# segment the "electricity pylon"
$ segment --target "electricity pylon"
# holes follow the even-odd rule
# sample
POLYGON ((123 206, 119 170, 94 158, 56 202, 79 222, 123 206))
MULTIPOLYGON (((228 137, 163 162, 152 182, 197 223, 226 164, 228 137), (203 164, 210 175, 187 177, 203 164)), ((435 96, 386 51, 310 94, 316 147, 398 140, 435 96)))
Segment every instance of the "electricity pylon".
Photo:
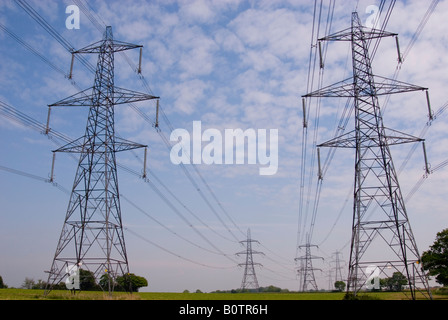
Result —
MULTIPOLYGON (((355 295, 365 285, 369 285, 372 276, 369 272, 373 264, 380 275, 390 277, 390 272, 401 272, 407 279, 412 299, 416 299, 416 290, 421 291, 427 298, 431 298, 427 280, 421 267, 418 249, 412 232, 389 147, 393 145, 422 141, 424 140, 384 127, 378 96, 415 91, 426 91, 429 89, 373 75, 369 53, 369 40, 387 37, 397 37, 397 34, 363 26, 356 12, 352 12, 352 27, 320 39, 319 46, 322 41, 346 41, 351 42, 353 70, 353 77, 308 94, 302 97, 345 97, 354 99, 355 117, 355 130, 324 143, 317 147, 355 148, 355 163, 354 198, 351 246, 347 290, 355 295)), ((321 55, 321 68, 323 66, 321 55)))
POLYGON ((81 137, 54 151, 80 154, 77 170, 62 230, 49 273, 46 292, 52 289, 53 285, 62 281, 73 267, 89 271, 104 291, 113 292, 117 276, 125 276, 130 274, 123 230, 117 172, 116 153, 139 148, 146 148, 146 146, 119 138, 115 135, 114 120, 114 109, 115 105, 159 98, 114 86, 114 53, 142 47, 113 39, 112 28, 107 26, 102 40, 79 50, 73 52, 72 61, 75 54, 98 54, 96 73, 93 87, 50 105, 49 108, 57 106, 89 106, 89 112, 85 134, 81 137))
POLYGON ((311 255, 311 247, 317 247, 319 246, 310 244, 310 238, 307 234, 307 240, 305 245, 298 246, 298 248, 305 248, 305 255, 300 257, 295 258, 295 262, 300 261, 300 266, 298 270, 299 275, 299 279, 300 289, 303 293, 307 291, 310 285, 313 290, 318 291, 318 287, 315 278, 314 271, 323 271, 317 268, 313 268, 312 261, 314 259, 324 259, 321 257, 311 255))
POLYGON ((259 263, 254 263, 253 258, 253 254, 264 254, 261 252, 253 251, 252 247, 252 243, 260 243, 256 240, 251 239, 250 229, 248 229, 247 234, 247 240, 240 241, 241 245, 242 244, 246 243, 246 250, 238 253, 235 255, 246 255, 246 259, 245 263, 240 264, 237 266, 244 266, 244 273, 241 286, 241 289, 254 289, 258 290, 259 286, 255 271, 255 266, 263 266, 259 263))
POLYGON ((335 259, 334 261, 335 265, 334 269, 335 273, 335 282, 344 280, 342 276, 342 271, 341 260, 340 258, 341 252, 337 251, 333 253, 335 255, 335 259))

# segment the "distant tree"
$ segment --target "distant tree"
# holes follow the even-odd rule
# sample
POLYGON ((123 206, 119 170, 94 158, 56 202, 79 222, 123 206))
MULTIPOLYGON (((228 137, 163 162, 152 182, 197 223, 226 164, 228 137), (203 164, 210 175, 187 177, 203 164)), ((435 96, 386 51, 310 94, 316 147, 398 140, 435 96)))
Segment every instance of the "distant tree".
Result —
MULTIPOLYGON (((138 292, 139 288, 148 286, 148 282, 144 277, 138 276, 132 273, 127 275, 119 276, 111 283, 115 290, 113 291, 138 292)), ((109 274, 104 274, 100 279, 99 283, 100 287, 104 290, 108 289, 109 281, 109 274)))
POLYGON ((46 285, 46 282, 40 279, 36 282, 35 282, 32 288, 33 289, 45 289, 46 285))
POLYGON ((190 293, 189 290, 186 289, 182 292, 187 294, 190 293))
MULTIPOLYGON (((106 273, 102 275, 99 281, 99 286, 104 290, 108 290, 109 280, 110 278, 112 282, 113 280, 108 273, 106 273)), ((113 282, 111 283, 112 287, 115 287, 116 285, 117 284, 113 282)))
POLYGON ((346 285, 344 281, 336 281, 334 284, 335 289, 341 292, 345 290, 346 285))
POLYGON ((201 293, 203 292, 199 289, 198 289, 194 292, 197 293, 201 293))
POLYGON ((402 291, 404 286, 408 284, 407 278, 400 272, 394 272, 392 276, 388 278, 384 279, 383 283, 387 288, 390 291, 402 291))
POLYGON ((117 277, 118 290, 127 291, 132 290, 132 292, 138 292, 139 288, 148 286, 148 282, 144 277, 138 276, 132 273, 130 273, 130 274, 122 276, 117 277))
POLYGON ((0 289, 7 288, 9 287, 3 282, 3 281, 2 277, 0 275, 0 289))
POLYGON ((269 288, 268 286, 266 291, 269 292, 281 292, 281 288, 279 287, 275 287, 277 286, 270 285, 269 288))
POLYGON ((99 287, 96 282, 93 272, 89 271, 90 270, 79 269, 80 290, 85 291, 92 291, 99 290, 99 287))
MULTIPOLYGON (((26 289, 45 289, 46 285, 46 281, 45 283, 44 281, 39 279, 37 282, 34 279, 26 277, 24 281, 21 286, 21 288, 26 289)), ((0 287, 1 289, 1 285, 0 287)))
POLYGON ((35 284, 35 283, 34 279, 26 277, 23 283, 22 284, 21 288, 26 289, 33 289, 33 287, 35 284))
POLYGON ((429 271, 429 276, 435 276, 436 282, 444 286, 448 286, 448 228, 438 233, 435 241, 428 251, 423 252, 421 259, 422 259, 422 263, 423 269, 429 271))

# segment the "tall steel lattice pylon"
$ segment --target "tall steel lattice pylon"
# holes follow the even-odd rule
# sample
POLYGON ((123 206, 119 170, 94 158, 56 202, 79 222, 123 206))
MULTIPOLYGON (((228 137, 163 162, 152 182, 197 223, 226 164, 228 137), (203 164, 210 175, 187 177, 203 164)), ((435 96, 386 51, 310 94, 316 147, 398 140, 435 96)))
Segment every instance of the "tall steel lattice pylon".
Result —
POLYGON ((316 245, 310 244, 310 238, 307 234, 307 240, 305 245, 300 245, 299 248, 305 248, 305 255, 294 259, 296 262, 300 262, 298 271, 299 277, 300 291, 305 292, 311 290, 318 291, 318 287, 315 278, 314 271, 323 271, 318 268, 314 268, 312 262, 313 259, 324 259, 321 257, 311 255, 311 247, 319 247, 316 245))
POLYGON ((347 291, 356 295, 364 286, 370 287, 370 281, 376 276, 390 277, 392 272, 398 272, 406 277, 412 299, 416 299, 416 294, 418 290, 427 298, 431 298, 427 280, 420 264, 420 257, 411 228, 389 148, 392 145, 422 141, 424 140, 384 127, 378 100, 378 96, 415 91, 426 91, 429 89, 373 75, 368 48, 370 40, 386 37, 396 37, 398 35, 381 30, 367 28, 362 25, 357 13, 355 11, 352 15, 352 24, 350 28, 319 39, 319 43, 323 41, 348 41, 352 45, 353 77, 343 81, 308 94, 302 97, 345 97, 354 99, 355 117, 355 130, 324 143, 317 147, 355 148, 355 163, 354 200, 351 247, 349 265, 347 291))
POLYGON ((54 151, 80 154, 78 166, 63 227, 49 273, 46 293, 50 291, 54 285, 64 280, 74 266, 90 272, 104 291, 113 292, 117 276, 125 276, 130 274, 123 230, 117 172, 116 153, 123 151, 147 147, 116 137, 114 125, 114 109, 115 105, 159 98, 150 95, 119 88, 114 85, 114 53, 142 47, 113 39, 112 28, 107 26, 102 40, 72 53, 77 54, 99 54, 93 87, 48 106, 89 106, 89 112, 85 135, 54 151))
POLYGON ((264 254, 261 252, 253 251, 252 247, 252 243, 260 243, 256 240, 251 239, 250 229, 248 229, 247 234, 247 239, 239 242, 242 244, 246 244, 246 250, 241 252, 237 253, 237 255, 245 255, 246 259, 245 263, 240 264, 237 266, 244 266, 244 273, 241 285, 241 289, 253 289, 258 290, 259 286, 257 278, 255 271, 255 266, 263 266, 259 263, 254 263, 253 258, 253 254, 264 254))

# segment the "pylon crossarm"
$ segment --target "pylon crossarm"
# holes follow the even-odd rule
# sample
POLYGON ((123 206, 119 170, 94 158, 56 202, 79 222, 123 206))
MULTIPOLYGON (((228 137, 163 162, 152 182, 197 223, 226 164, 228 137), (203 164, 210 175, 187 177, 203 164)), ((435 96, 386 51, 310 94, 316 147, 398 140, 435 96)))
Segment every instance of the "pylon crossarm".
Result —
POLYGON ((76 153, 80 153, 84 151, 85 145, 84 140, 86 139, 83 137, 81 137, 57 149, 52 151, 53 152, 59 152, 76 153))
MULTIPOLYGON (((391 37, 399 35, 397 33, 393 33, 382 30, 365 27, 361 26, 358 30, 359 36, 362 36, 363 39, 368 40, 386 37, 391 37)), ((352 41, 354 32, 352 28, 348 28, 339 32, 326 36, 317 40, 321 41, 352 41)))
POLYGON ((352 77, 336 83, 307 94, 303 96, 303 98, 312 97, 354 97, 353 84, 353 77, 352 77))
MULTIPOLYGON (((155 99, 159 99, 159 97, 122 88, 118 87, 114 87, 113 97, 114 99, 113 103, 114 105, 130 103, 149 100, 155 99)), ((63 106, 91 106, 95 98, 94 89, 95 88, 91 87, 50 105, 48 107, 63 106)))
POLYGON ((429 89, 427 88, 407 83, 400 81, 374 75, 375 81, 376 95, 386 95, 400 93, 404 93, 416 91, 426 91, 429 89))
POLYGON ((349 148, 356 148, 356 141, 355 132, 354 130, 328 141, 323 143, 319 145, 316 146, 318 147, 328 147, 349 148))
POLYGON ((125 89, 118 87, 114 87, 114 104, 123 104, 142 101, 155 99, 159 99, 159 97, 126 89, 125 89))
MULTIPOLYGON (((55 152, 75 153, 92 152, 89 148, 95 150, 100 146, 104 144, 103 142, 99 141, 93 145, 85 141, 85 137, 83 136, 69 143, 64 146, 52 151, 55 152)), ((113 152, 119 152, 148 147, 145 145, 129 141, 121 138, 115 137, 115 141, 113 143, 113 152)))
POLYGON ((354 130, 335 138, 321 144, 317 145, 317 147, 326 147, 349 148, 357 148, 357 140, 358 138, 358 143, 366 147, 370 145, 373 146, 377 146, 381 143, 387 142, 387 145, 391 146, 409 143, 421 142, 425 140, 399 131, 388 128, 384 128, 380 139, 380 136, 369 136, 360 134, 359 138, 356 137, 356 131, 354 130), (384 141, 380 141, 381 138, 384 141))
POLYGON ((115 141, 114 148, 115 152, 119 152, 131 150, 148 147, 149 146, 130 141, 117 137, 116 136, 115 141))
POLYGON ((379 76, 373 75, 374 83, 372 87, 370 84, 364 88, 359 88, 355 95, 354 86, 354 77, 352 77, 309 93, 303 96, 303 98, 312 97, 323 97, 332 98, 336 97, 345 98, 366 97, 387 95, 391 94, 404 93, 416 91, 427 91, 428 88, 423 87, 387 78, 379 76))
POLYGON ((107 43, 108 40, 102 40, 94 43, 81 49, 71 52, 74 54, 93 54, 91 53, 97 54, 101 53, 104 48, 105 45, 109 46, 112 51, 113 52, 117 52, 139 48, 143 47, 144 46, 132 44, 120 41, 114 40, 113 39, 113 43, 107 43))
POLYGON ((92 93, 93 87, 90 87, 73 95, 59 101, 50 105, 49 106, 49 107, 62 106, 90 106, 92 105, 93 97, 92 93))

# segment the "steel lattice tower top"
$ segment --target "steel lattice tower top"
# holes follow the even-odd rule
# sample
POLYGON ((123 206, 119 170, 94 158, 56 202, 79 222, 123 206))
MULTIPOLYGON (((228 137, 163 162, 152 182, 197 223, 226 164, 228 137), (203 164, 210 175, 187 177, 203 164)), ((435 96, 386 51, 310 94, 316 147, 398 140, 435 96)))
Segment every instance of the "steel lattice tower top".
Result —
POLYGON ((256 240, 251 239, 250 229, 248 229, 247 234, 247 240, 240 241, 241 244, 246 244, 246 250, 241 252, 237 253, 237 255, 245 255, 246 259, 245 263, 240 264, 237 266, 244 266, 244 273, 241 286, 241 289, 254 289, 258 290, 259 286, 255 271, 255 266, 261 266, 261 263, 254 263, 253 258, 253 254, 264 254, 261 252, 253 251, 252 247, 252 243, 260 243, 256 240))
POLYGON ((355 161, 354 200, 351 247, 347 290, 356 294, 365 285, 369 286, 373 275, 369 273, 375 269, 379 275, 390 277, 390 272, 399 272, 405 276, 409 285, 412 299, 416 298, 416 291, 421 290, 428 298, 430 295, 427 280, 420 266, 420 257, 409 221, 389 147, 393 145, 422 141, 424 140, 384 127, 378 96, 413 91, 428 91, 425 88, 373 75, 369 50, 369 42, 373 39, 398 36, 396 34, 363 26, 356 12, 352 12, 352 27, 320 39, 318 41, 347 41, 351 43, 352 51, 353 77, 303 96, 306 97, 345 97, 354 99, 355 117, 355 130, 320 145, 318 147, 356 148, 355 161))
POLYGON ((111 27, 106 27, 103 39, 82 49, 73 52, 73 54, 98 54, 96 73, 93 87, 89 88, 49 106, 89 106, 89 111, 85 135, 52 152, 80 153, 80 157, 63 227, 48 277, 47 292, 53 285, 62 281, 72 266, 87 270, 93 274, 97 283, 106 291, 112 293, 117 276, 125 276, 129 274, 128 258, 126 252, 123 230, 117 172, 116 153, 146 146, 121 139, 115 135, 114 118, 115 105, 159 98, 157 97, 120 88, 114 85, 114 53, 135 48, 142 48, 140 46, 114 40, 111 27))

